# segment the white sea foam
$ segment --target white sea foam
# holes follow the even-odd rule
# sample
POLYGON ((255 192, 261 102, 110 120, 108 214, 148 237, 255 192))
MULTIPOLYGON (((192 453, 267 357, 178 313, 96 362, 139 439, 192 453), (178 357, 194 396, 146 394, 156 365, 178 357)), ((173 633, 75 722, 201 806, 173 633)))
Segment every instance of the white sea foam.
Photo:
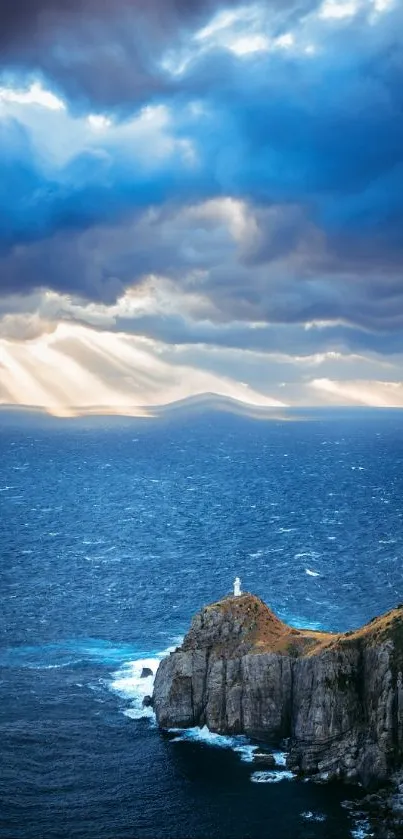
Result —
POLYGON ((196 727, 185 729, 171 729, 171 732, 176 734, 177 736, 173 738, 172 742, 184 742, 189 741, 198 742, 216 748, 231 749, 240 755, 242 761, 250 763, 253 762, 254 752, 258 750, 259 746, 250 743, 246 737, 242 735, 222 735, 217 733, 211 732, 206 725, 202 727, 196 727))
POLYGON ((125 715, 135 719, 140 719, 154 716, 151 707, 143 707, 143 701, 146 696, 152 694, 155 675, 159 662, 157 658, 145 658, 125 664, 120 670, 115 673, 111 686, 114 691, 119 694, 122 698, 130 700, 131 703, 129 708, 124 711, 125 715), (152 669, 152 675, 144 678, 141 677, 143 666, 152 669))
MULTIPOLYGON (((242 735, 223 735, 213 732, 212 733, 206 725, 202 727, 196 727, 185 729, 170 729, 171 733, 176 735, 171 742, 183 742, 190 741, 197 742, 212 747, 231 750, 239 755, 242 762, 247 763, 253 763, 255 752, 261 752, 261 747, 250 742, 246 736, 242 735)), ((286 767, 287 753, 280 751, 272 752, 277 767, 286 767)), ((289 779, 294 776, 290 773, 280 770, 277 774, 275 770, 271 770, 271 776, 279 775, 278 780, 285 779, 289 779)))
MULTIPOLYGON (((141 658, 124 663, 112 676, 112 680, 109 684, 111 690, 130 703, 123 711, 124 715, 134 720, 147 719, 155 724, 155 715, 151 706, 143 706, 144 697, 152 695, 156 671, 161 660, 171 652, 182 642, 182 638, 177 638, 176 644, 152 656, 141 658), (151 676, 141 677, 143 668, 149 668, 152 672, 151 676)), ((184 729, 170 729, 171 733, 176 735, 171 742, 180 742, 193 741, 212 747, 232 750, 239 755, 242 762, 253 763, 255 751, 261 751, 259 746, 250 742, 245 735, 222 735, 212 732, 206 725, 202 727, 195 727, 184 729)), ((286 767, 286 753, 276 750, 273 754, 277 767, 286 767)), ((280 771, 281 778, 293 777, 291 773, 280 771)))
MULTIPOLYGON (((112 675, 112 679, 110 685, 111 690, 116 693, 122 698, 129 701, 131 705, 122 712, 128 717, 135 720, 144 719, 154 719, 154 714, 153 709, 149 706, 144 708, 143 703, 144 697, 152 695, 155 676, 158 666, 161 660, 174 650, 177 645, 176 644, 152 656, 141 658, 124 663, 121 668, 112 675), (148 668, 152 671, 152 675, 144 677, 141 676, 143 668, 148 668)), ((183 639, 179 638, 176 643, 180 644, 183 639)))
POLYGON ((352 839, 367 839, 374 836, 373 832, 371 831, 370 824, 367 818, 357 820, 355 827, 351 831, 352 839))
POLYGON ((251 774, 251 781, 255 783, 278 783, 285 780, 292 780, 296 777, 292 772, 288 771, 272 770, 265 771, 257 771, 251 774))
POLYGON ((258 748, 256 745, 250 744, 246 744, 244 745, 235 745, 233 748, 234 751, 239 754, 242 762, 248 763, 252 763, 254 759, 254 755, 258 748))
POLYGON ((320 576, 320 573, 316 571, 312 570, 308 568, 305 568, 305 573, 309 576, 313 577, 317 577, 320 576))
POLYGON ((82 544, 87 545, 96 545, 103 544, 105 540, 101 538, 101 539, 92 540, 88 539, 84 539, 82 542, 82 544))
POLYGON ((173 738, 172 742, 194 741, 204 743, 214 747, 228 749, 233 748, 236 742, 236 737, 233 737, 216 733, 210 731, 206 725, 202 727, 195 727, 184 729, 180 729, 174 728, 169 730, 177 735, 177 736, 173 738))
POLYGON ((303 819, 307 821, 318 822, 323 822, 326 820, 326 816, 323 814, 319 813, 315 813, 311 811, 307 811, 300 814, 303 819))

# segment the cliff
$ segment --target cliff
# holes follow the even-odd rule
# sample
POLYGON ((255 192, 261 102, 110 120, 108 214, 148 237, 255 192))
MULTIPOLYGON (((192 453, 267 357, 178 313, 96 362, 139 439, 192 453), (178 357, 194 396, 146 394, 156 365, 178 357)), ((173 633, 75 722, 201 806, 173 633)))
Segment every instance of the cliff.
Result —
POLYGON ((285 624, 258 598, 249 593, 237 598, 229 597, 203 608, 194 618, 182 645, 159 664, 154 686, 153 703, 158 723, 163 728, 204 726, 217 733, 245 734, 277 746, 287 738, 289 754, 288 763, 294 770, 324 778, 342 778, 361 781, 365 785, 386 780, 403 762, 403 607, 399 607, 376 619, 357 631, 340 634, 300 631, 285 624))

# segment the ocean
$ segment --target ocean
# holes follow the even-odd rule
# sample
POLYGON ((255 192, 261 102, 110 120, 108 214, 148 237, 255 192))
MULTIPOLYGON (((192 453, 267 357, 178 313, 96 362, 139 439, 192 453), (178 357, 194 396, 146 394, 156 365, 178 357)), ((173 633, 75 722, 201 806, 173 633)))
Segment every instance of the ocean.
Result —
POLYGON ((360 789, 339 784, 317 785, 282 774, 257 772, 251 760, 254 744, 242 738, 221 738, 203 730, 159 732, 151 710, 142 708, 142 697, 152 690, 152 677, 140 678, 143 665, 155 670, 161 657, 181 640, 196 610, 228 593, 237 573, 244 589, 260 596, 280 617, 296 626, 346 631, 403 601, 403 411, 354 410, 291 412, 286 420, 266 421, 216 412, 180 412, 153 420, 103 418, 60 420, 5 414, 0 416, 0 542, 1 562, 0 679, 0 839, 194 839, 345 839, 370 835, 365 816, 353 815, 347 803, 361 796, 360 789))

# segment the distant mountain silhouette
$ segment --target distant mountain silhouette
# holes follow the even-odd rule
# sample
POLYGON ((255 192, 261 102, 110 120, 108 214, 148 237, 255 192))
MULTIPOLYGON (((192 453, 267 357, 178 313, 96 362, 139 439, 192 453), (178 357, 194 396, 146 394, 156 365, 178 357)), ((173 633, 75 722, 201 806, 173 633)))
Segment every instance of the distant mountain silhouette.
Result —
POLYGON ((202 393, 169 403, 156 406, 147 406, 147 411, 154 416, 167 416, 177 414, 223 412, 228 412, 251 417, 262 418, 275 418, 280 416, 284 409, 279 402, 277 405, 274 399, 272 405, 257 405, 242 401, 232 397, 215 393, 202 393))
POLYGON ((165 404, 140 406, 133 405, 133 409, 112 410, 107 406, 93 406, 87 410, 80 408, 71 407, 70 417, 56 417, 48 412, 45 408, 39 408, 35 406, 6 404, 0 405, 0 416, 2 420, 18 421, 22 422, 32 420, 40 421, 47 420, 61 421, 67 418, 82 419, 92 419, 107 416, 111 419, 121 417, 142 419, 171 417, 189 414, 198 414, 220 412, 227 412, 243 416, 265 419, 284 418, 287 412, 285 407, 273 400, 273 405, 256 405, 227 396, 215 393, 203 393, 165 404))

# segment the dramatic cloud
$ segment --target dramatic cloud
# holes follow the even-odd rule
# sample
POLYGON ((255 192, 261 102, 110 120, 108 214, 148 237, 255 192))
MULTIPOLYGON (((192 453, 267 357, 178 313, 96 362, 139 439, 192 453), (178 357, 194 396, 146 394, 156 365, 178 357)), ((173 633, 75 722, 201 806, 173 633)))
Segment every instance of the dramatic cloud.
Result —
POLYGON ((162 348, 169 365, 184 351, 186 368, 236 380, 235 368, 264 395, 292 386, 286 401, 337 400, 389 405, 399 397, 399 360, 403 351, 403 107, 403 9, 397 0, 268 0, 264 3, 152 0, 146 5, 129 0, 58 0, 16 0, 0 17, 0 335, 27 364, 35 341, 52 341, 62 321, 68 329, 90 328, 91 335, 127 335, 129 341, 146 340, 162 348), (311 363, 324 365, 320 376, 309 375, 311 363), (277 372, 268 382, 264 364, 277 372))
POLYGON ((20 345, 0 338, 0 401, 19 405, 42 406, 57 415, 63 416, 95 410, 136 415, 147 415, 147 407, 168 403, 199 394, 211 392, 237 399, 248 404, 269 407, 283 406, 283 402, 265 397, 244 384, 237 383, 228 377, 195 369, 183 364, 169 364, 160 357, 158 349, 145 340, 105 332, 101 334, 87 328, 59 326, 55 332, 20 345), (63 380, 59 375, 63 369, 63 380))
POLYGON ((224 4, 213 0, 157 0, 117 0, 113 3, 108 0, 17 0, 1 12, 0 44, 2 65, 8 74, 39 73, 80 106, 87 102, 100 107, 130 108, 155 96, 177 91, 178 86, 166 68, 180 66, 183 51, 197 55, 220 43, 216 32, 231 30, 241 38, 246 27, 237 25, 239 9, 241 21, 247 24, 245 38, 255 31, 262 18, 276 35, 319 3, 315 0, 267 0, 261 11, 245 13, 246 5, 240 0, 228 0, 224 4))
POLYGON ((342 382, 325 379, 312 380, 311 385, 315 390, 330 395, 334 404, 359 404, 377 407, 403 407, 403 382, 373 381, 369 382, 363 381, 342 382))

